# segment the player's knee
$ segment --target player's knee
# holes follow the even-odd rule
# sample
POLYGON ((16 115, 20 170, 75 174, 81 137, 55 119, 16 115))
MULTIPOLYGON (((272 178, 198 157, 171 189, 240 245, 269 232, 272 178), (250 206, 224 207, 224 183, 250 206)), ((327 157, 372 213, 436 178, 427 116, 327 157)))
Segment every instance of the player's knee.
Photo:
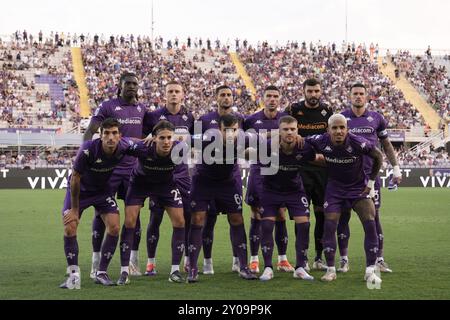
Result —
POLYGON ((77 223, 73 221, 73 222, 70 223, 65 225, 64 228, 64 235, 67 237, 72 237, 76 236, 77 232, 77 223))
POLYGON ((201 226, 205 225, 204 224, 205 220, 204 216, 197 214, 192 214, 191 217, 191 224, 201 226))
POLYGON ((109 235, 114 236, 118 236, 120 232, 120 225, 118 224, 112 224, 114 225, 110 225, 107 227, 107 231, 109 235))
POLYGON ((276 217, 276 221, 279 222, 284 222, 286 221, 286 217, 285 217, 284 213, 278 213, 278 215, 276 217))
POLYGON ((136 224, 136 218, 134 217, 129 216, 125 218, 125 222, 124 223, 126 228, 135 228, 136 224))
POLYGON ((243 219, 242 215, 238 214, 232 214, 230 215, 229 216, 229 223, 232 225, 238 225, 243 224, 243 219))
POLYGON ((308 223, 309 221, 309 217, 307 216, 299 216, 294 218, 296 224, 297 222, 297 224, 308 223))
POLYGON ((172 220, 173 227, 177 228, 181 228, 185 227, 185 221, 183 215, 182 215, 174 217, 172 220))

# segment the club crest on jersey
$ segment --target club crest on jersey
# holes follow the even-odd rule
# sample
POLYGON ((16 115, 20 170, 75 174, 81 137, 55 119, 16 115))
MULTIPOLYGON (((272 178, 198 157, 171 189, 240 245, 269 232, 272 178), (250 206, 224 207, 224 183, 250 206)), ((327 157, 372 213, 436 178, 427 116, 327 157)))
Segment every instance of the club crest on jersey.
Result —
POLYGON ((302 159, 303 157, 303 156, 299 154, 300 155, 298 155, 294 158, 298 161, 302 159))
POLYGON ((363 148, 363 150, 366 146, 367 145, 366 142, 362 142, 364 143, 361 143, 361 148, 363 148))
POLYGON ((353 152, 353 148, 350 146, 349 145, 346 149, 347 152, 352 153, 353 152))
POLYGON ((323 207, 326 209, 328 206, 329 205, 327 201, 325 203, 324 201, 323 207))
POLYGON ((325 117, 327 113, 326 110, 322 110, 321 114, 322 114, 323 117, 325 117))
POLYGON ((84 152, 83 153, 87 156, 89 156, 89 151, 90 150, 86 149, 82 151, 84 152))
POLYGON ((123 109, 119 106, 117 106, 114 111, 120 111, 123 109))
POLYGON ((183 115, 182 118, 185 122, 186 121, 188 120, 188 117, 185 115, 183 115))
POLYGON ((196 205, 196 202, 195 201, 191 201, 191 204, 190 204, 193 209, 196 205))
POLYGON ((137 107, 138 112, 141 112, 142 110, 140 106, 137 107))
POLYGON ((374 120, 374 118, 370 116, 366 119, 370 122, 373 122, 374 120))

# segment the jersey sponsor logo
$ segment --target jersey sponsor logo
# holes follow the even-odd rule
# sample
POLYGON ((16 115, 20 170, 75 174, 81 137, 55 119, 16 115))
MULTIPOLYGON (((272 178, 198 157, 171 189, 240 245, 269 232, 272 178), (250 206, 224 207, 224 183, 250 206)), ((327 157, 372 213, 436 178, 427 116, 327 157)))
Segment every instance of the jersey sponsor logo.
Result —
POLYGON ((373 134, 374 132, 374 128, 372 127, 366 126, 368 127, 356 127, 349 130, 351 133, 356 134, 373 134))
POLYGON ((298 124, 298 129, 307 130, 325 130, 327 127, 327 123, 323 122, 318 122, 320 123, 306 124, 298 124))
POLYGON ((119 123, 123 125, 124 123, 125 125, 130 124, 141 125, 142 121, 142 119, 135 117, 134 118, 118 119, 119 123))
POLYGON ((358 157, 353 157, 337 158, 326 156, 325 157, 326 162, 332 163, 335 164, 351 164, 356 162, 357 158, 358 157))

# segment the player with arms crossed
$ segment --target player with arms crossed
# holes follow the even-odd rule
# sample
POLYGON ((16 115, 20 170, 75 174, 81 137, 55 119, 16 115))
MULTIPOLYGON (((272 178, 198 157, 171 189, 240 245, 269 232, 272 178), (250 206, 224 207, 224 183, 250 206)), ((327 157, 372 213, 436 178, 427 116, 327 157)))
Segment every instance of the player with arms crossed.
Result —
POLYGON ((328 178, 325 195, 325 221, 323 242, 327 266, 327 272, 321 279, 325 281, 332 281, 336 279, 335 258, 336 246, 336 229, 342 211, 351 208, 357 213, 362 223, 365 234, 364 245, 366 256, 366 271, 364 279, 375 283, 381 283, 381 279, 375 274, 375 267, 378 249, 378 242, 375 221, 375 208, 373 200, 375 180, 382 164, 382 155, 381 151, 365 139, 348 132, 347 121, 343 115, 335 114, 328 120, 328 133, 311 137, 306 139, 313 147, 317 153, 323 154, 327 168, 328 178), (373 162, 369 177, 364 173, 364 155, 373 158, 373 162))
MULTIPOLYGON (((347 119, 348 127, 350 132, 356 135, 361 136, 368 140, 376 146, 380 142, 387 157, 394 169, 393 176, 393 182, 398 185, 401 181, 402 177, 394 149, 388 137, 386 120, 380 113, 368 110, 366 106, 367 98, 367 88, 361 83, 355 83, 350 90, 351 108, 341 112, 347 119)), ((351 211, 343 211, 337 228, 340 257, 340 266, 337 271, 340 272, 348 272, 349 268, 348 250, 348 246, 350 234, 349 223, 351 211)), ((383 240, 384 238, 380 221, 381 191, 381 182, 378 176, 375 182, 375 203, 376 213, 375 218, 379 247, 377 254, 377 265, 381 272, 392 272, 383 258, 383 240)), ((369 157, 365 157, 364 170, 366 174, 370 174, 373 160, 369 157)))

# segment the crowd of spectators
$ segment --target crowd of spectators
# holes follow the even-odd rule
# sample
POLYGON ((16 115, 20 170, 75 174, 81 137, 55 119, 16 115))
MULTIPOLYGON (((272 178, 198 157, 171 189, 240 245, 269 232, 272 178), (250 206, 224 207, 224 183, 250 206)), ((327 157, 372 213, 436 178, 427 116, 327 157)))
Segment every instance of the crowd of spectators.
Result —
POLYGON ((41 148, 36 148, 25 151, 17 151, 8 150, 0 151, 0 168, 19 168, 24 169, 28 168, 32 169, 37 168, 47 168, 60 167, 69 168, 71 167, 76 155, 76 150, 71 149, 63 150, 50 149, 46 150, 41 150, 41 148))

